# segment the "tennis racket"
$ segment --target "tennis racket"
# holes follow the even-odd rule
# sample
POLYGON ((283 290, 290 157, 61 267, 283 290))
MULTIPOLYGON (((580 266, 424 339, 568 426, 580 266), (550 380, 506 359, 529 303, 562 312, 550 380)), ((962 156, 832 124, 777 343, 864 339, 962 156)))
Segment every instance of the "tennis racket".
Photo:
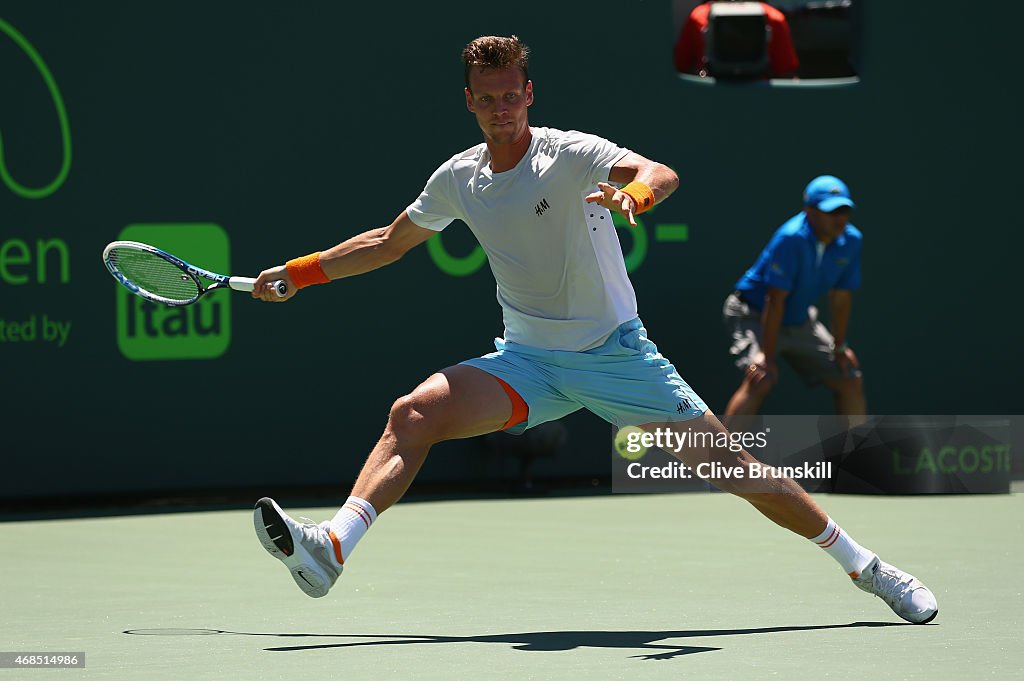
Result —
MULTIPOLYGON (((240 291, 253 291, 255 278, 228 276, 211 272, 195 266, 153 246, 133 241, 116 241, 107 245, 103 252, 104 264, 113 277, 128 290, 145 299, 170 306, 182 306, 194 303, 203 295, 216 289, 227 288, 240 291), (205 285, 201 278, 213 282, 205 285)), ((273 283, 277 295, 283 297, 287 294, 287 284, 281 279, 273 283)))

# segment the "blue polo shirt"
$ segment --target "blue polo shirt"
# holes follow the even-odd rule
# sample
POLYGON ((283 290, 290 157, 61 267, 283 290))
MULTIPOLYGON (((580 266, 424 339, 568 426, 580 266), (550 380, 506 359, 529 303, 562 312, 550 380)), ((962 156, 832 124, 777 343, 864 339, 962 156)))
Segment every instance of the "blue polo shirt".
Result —
POLYGON ((753 308, 759 310, 763 308, 766 287, 780 288, 789 292, 785 301, 784 326, 795 326, 804 323, 808 317, 808 307, 814 304, 830 289, 857 290, 860 286, 860 260, 862 244, 862 233, 851 224, 847 225, 845 233, 819 252, 820 243, 802 211, 786 222, 777 230, 757 261, 737 283, 736 287, 753 308))

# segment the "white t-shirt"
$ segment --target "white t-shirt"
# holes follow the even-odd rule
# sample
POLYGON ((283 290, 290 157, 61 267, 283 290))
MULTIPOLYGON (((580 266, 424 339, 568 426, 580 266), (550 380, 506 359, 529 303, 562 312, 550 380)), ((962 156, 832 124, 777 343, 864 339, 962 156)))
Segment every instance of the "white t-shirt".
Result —
POLYGON ((637 317, 637 305, 609 211, 582 199, 601 181, 607 181, 611 167, 629 151, 602 138, 584 133, 546 128, 530 128, 533 136, 528 152, 513 169, 499 173, 491 172, 489 151, 483 143, 452 157, 434 172, 419 197, 406 209, 410 220, 422 227, 440 232, 456 218, 466 223, 482 246, 497 284, 497 299, 502 308, 506 341, 547 349, 578 351, 597 346, 620 324, 637 317))

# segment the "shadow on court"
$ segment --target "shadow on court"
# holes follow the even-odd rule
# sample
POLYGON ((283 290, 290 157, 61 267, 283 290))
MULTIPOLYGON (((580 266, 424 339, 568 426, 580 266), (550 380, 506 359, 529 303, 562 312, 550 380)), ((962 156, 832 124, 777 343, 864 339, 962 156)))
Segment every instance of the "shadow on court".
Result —
POLYGON ((599 648, 650 651, 633 657, 649 660, 666 660, 685 655, 723 649, 715 647, 685 646, 656 643, 670 639, 733 636, 839 629, 914 626, 909 623, 879 622, 856 622, 842 625, 821 625, 735 629, 663 631, 571 631, 529 632, 472 636, 343 634, 279 633, 236 632, 211 629, 130 629, 121 633, 132 635, 180 636, 225 635, 323 639, 372 639, 366 640, 273 647, 264 650, 275 652, 288 652, 342 648, 420 644, 453 644, 476 643, 506 644, 517 650, 541 652, 566 651, 581 648, 599 648))

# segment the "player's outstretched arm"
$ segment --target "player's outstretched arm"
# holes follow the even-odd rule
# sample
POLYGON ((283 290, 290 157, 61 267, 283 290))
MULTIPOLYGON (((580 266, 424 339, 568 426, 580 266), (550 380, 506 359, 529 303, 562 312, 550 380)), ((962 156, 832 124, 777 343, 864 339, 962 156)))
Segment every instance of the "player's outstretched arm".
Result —
POLYGON ((291 261, 286 265, 281 265, 265 270, 257 277, 252 296, 267 302, 282 302, 290 299, 301 288, 312 283, 326 283, 332 280, 353 276, 374 270, 398 260, 410 249, 425 241, 437 232, 415 225, 404 210, 389 226, 370 230, 357 235, 327 250, 291 261), (277 295, 271 284, 278 279, 285 281, 289 292, 283 297, 277 295))
POLYGON ((596 203, 610 210, 624 215, 632 226, 636 226, 634 215, 649 209, 669 196, 679 185, 679 179, 675 172, 667 166, 648 159, 633 152, 629 152, 613 166, 609 174, 609 182, 627 185, 618 190, 609 183, 598 183, 598 190, 585 198, 587 202, 596 203), (643 184, 651 193, 645 197, 636 195, 637 191, 629 189, 629 182, 643 184))

